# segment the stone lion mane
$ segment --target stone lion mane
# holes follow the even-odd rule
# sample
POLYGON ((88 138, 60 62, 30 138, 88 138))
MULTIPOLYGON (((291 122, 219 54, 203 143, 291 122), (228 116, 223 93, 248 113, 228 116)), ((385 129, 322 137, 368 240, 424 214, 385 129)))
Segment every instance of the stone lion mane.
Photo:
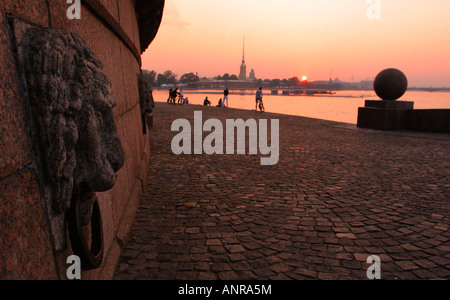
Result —
POLYGON ((103 192, 113 187, 116 179, 116 172, 124 165, 125 155, 117 133, 112 110, 115 106, 110 82, 103 72, 101 63, 78 35, 55 29, 31 27, 24 33, 22 52, 24 71, 30 108, 36 130, 39 149, 46 184, 51 185, 52 195, 52 207, 55 213, 64 213, 70 206, 71 198, 74 191, 95 192, 103 192))

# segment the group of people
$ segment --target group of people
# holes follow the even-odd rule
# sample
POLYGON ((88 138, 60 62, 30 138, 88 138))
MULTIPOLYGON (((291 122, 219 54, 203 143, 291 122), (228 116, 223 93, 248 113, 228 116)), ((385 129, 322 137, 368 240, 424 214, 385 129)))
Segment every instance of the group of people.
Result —
MULTIPOLYGON (((217 107, 223 108, 228 106, 225 106, 224 101, 220 97, 217 107)), ((204 100, 203 105, 206 106, 211 106, 211 102, 208 98, 207 96, 204 100)))
MULTIPOLYGON (((227 88, 226 88, 223 93, 224 95, 223 101, 221 97, 218 103, 217 107, 227 108, 229 107, 228 102, 229 89, 227 88)), ((211 101, 206 97, 203 104, 205 106, 209 106, 211 105, 211 101)))
MULTIPOLYGON (((263 94, 262 87, 261 87, 257 90, 256 95, 256 104, 255 111, 259 110, 258 109, 262 112, 266 111, 265 110, 262 98, 263 98, 263 94)), ((229 91, 227 87, 224 91, 224 98, 219 100, 217 107, 224 107, 228 108, 228 99, 229 91)), ((205 106, 209 106, 211 105, 211 101, 206 97, 203 104, 205 106)))
POLYGON ((172 87, 169 91, 169 96, 167 102, 167 103, 172 104, 189 104, 189 99, 184 97, 184 93, 182 89, 181 88, 179 92, 178 89, 179 88, 172 89, 172 87))
MULTIPOLYGON (((185 99, 183 90, 178 91, 178 88, 169 90, 169 97, 167 101, 170 104, 189 104, 189 101, 187 97, 185 99)), ((258 107, 261 112, 265 112, 265 110, 262 98, 263 98, 263 92, 261 86, 256 92, 256 102, 255 111, 258 111, 258 107)), ((230 89, 226 88, 223 93, 223 99, 221 98, 218 103, 217 107, 225 108, 229 108, 229 90, 230 89)), ((203 103, 204 106, 211 106, 211 101, 206 97, 203 103)))

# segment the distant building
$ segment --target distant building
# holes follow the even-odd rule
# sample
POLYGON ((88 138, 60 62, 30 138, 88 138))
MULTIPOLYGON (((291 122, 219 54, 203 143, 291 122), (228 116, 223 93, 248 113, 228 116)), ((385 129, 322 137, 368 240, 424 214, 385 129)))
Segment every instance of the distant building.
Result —
POLYGON ((244 43, 243 54, 242 63, 240 67, 239 80, 243 80, 243 81, 247 80, 247 72, 245 60, 245 36, 244 38, 244 43))
POLYGON ((249 75, 249 80, 253 80, 252 81, 256 80, 255 72, 254 69, 252 69, 249 75))

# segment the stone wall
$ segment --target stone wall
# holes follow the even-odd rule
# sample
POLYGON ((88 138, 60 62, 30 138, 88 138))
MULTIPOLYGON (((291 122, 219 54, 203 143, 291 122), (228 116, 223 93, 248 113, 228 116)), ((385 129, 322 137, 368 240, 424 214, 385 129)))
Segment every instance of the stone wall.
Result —
POLYGON ((414 109, 414 102, 406 101, 374 100, 367 100, 364 107, 358 108, 358 117, 357 126, 360 128, 383 130, 387 131, 398 130, 441 133, 450 133, 450 109, 414 109))
POLYGON ((72 254, 70 243, 61 246, 54 234, 51 212, 44 187, 45 173, 35 139, 36 131, 28 111, 27 90, 23 82, 11 20, 35 27, 60 29, 80 36, 103 66, 103 72, 109 80, 116 105, 112 110, 116 128, 126 159, 122 167, 118 172, 114 187, 108 191, 96 193, 100 206, 103 222, 104 246, 105 255, 102 266, 96 270, 83 272, 83 279, 111 279, 116 260, 120 254, 120 247, 126 236, 145 185, 150 154, 149 137, 144 134, 139 99, 138 77, 140 73, 140 56, 141 50, 138 21, 134 0, 111 1, 107 0, 82 1, 81 20, 69 20, 65 14, 70 4, 59 0, 2 0, 0 7, 0 220, 0 279, 66 279, 66 258, 72 254))

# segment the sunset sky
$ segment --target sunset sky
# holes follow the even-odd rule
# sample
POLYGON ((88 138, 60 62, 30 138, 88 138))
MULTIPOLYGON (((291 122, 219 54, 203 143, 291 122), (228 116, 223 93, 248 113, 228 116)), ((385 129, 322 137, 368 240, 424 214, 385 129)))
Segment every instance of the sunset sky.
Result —
POLYGON ((170 70, 180 76, 186 73, 197 72, 200 77, 212 77, 226 73, 238 75, 242 56, 243 38, 245 34, 247 72, 254 68, 257 78, 266 79, 300 77, 307 75, 310 81, 330 79, 330 74, 344 81, 373 79, 383 69, 393 67, 402 70, 408 77, 410 86, 450 86, 450 0, 380 0, 380 19, 369 18, 368 12, 377 12, 376 0, 185 0, 167 0, 162 23, 157 36, 143 56, 143 69, 154 70, 159 73, 170 70))

